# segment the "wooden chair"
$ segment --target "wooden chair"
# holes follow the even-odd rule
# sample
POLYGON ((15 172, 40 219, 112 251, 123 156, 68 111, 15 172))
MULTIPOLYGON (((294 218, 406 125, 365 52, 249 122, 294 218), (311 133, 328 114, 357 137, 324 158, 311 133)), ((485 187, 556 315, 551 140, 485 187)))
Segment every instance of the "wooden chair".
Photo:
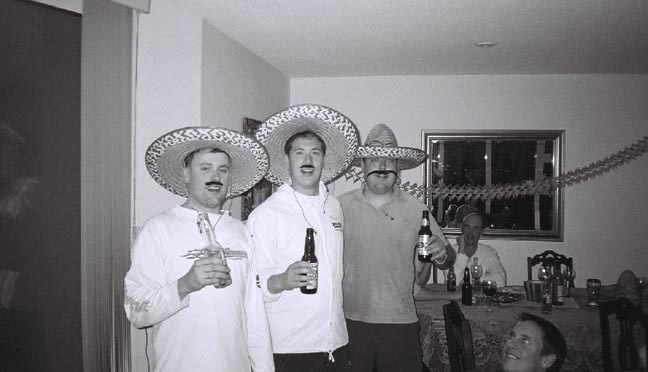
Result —
MULTIPOLYGON (((533 266, 540 264, 544 266, 549 266, 553 268, 555 265, 555 263, 559 263, 562 267, 563 265, 573 270, 573 258, 557 253, 552 250, 548 250, 544 252, 539 254, 532 257, 527 257, 528 280, 533 280, 533 266)), ((569 284, 570 288, 574 288, 573 280, 569 280, 569 284)))
POLYGON ((449 357, 451 372, 456 372, 473 371, 476 369, 472 338, 472 334, 469 322, 465 318, 457 302, 452 300, 450 303, 443 305, 443 311, 449 357))
POLYGON ((623 297, 609 302, 600 303, 599 310, 600 324, 602 340, 602 347, 603 371, 610 372, 616 369, 613 362, 609 321, 609 316, 614 314, 618 320, 620 333, 617 351, 618 363, 622 371, 633 370, 639 370, 639 360, 638 353, 633 334, 634 326, 638 324, 644 328, 645 343, 648 344, 648 315, 644 314, 640 307, 636 306, 628 299, 623 297))

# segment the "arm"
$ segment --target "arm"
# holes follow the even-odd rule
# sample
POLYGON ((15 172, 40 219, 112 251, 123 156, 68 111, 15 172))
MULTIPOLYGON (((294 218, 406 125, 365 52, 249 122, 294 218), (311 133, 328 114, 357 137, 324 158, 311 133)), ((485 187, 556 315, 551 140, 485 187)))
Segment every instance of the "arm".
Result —
POLYGON ((430 222, 430 228, 434 237, 438 239, 440 243, 445 249, 444 255, 440 255, 435 259, 433 261, 434 266, 438 269, 445 270, 452 266, 456 259, 456 254, 454 250, 444 235, 437 223, 432 219, 430 222))
POLYGON ((161 253, 163 244, 157 235, 149 225, 145 225, 138 237, 133 248, 131 267, 124 279, 125 289, 125 298, 124 307, 128 319, 137 328, 147 327, 159 323, 189 305, 189 297, 181 299, 178 292, 178 280, 167 283, 163 260, 161 253))

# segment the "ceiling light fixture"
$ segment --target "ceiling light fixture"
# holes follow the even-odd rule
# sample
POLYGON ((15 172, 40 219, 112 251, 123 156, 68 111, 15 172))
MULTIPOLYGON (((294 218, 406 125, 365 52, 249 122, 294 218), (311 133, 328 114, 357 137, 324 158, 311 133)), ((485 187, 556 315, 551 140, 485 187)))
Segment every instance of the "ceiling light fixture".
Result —
POLYGON ((477 42, 476 41, 475 46, 482 48, 488 48, 493 47, 497 44, 495 42, 485 41, 481 42, 477 42))

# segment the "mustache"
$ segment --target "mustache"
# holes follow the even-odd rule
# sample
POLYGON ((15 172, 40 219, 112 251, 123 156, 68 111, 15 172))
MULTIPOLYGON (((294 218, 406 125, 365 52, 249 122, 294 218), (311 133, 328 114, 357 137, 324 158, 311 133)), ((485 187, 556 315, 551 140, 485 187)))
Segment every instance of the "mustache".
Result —
POLYGON ((207 186, 218 186, 222 187, 223 185, 224 184, 218 181, 209 181, 204 184, 207 186))
POLYGON ((366 176, 370 176, 374 174, 385 175, 392 174, 396 176, 398 176, 397 175, 396 171, 392 170, 376 170, 371 172, 366 176))
POLYGON ((306 168, 310 169, 314 169, 316 168, 312 165, 303 165, 299 167, 301 168, 299 169, 306 169, 306 168))

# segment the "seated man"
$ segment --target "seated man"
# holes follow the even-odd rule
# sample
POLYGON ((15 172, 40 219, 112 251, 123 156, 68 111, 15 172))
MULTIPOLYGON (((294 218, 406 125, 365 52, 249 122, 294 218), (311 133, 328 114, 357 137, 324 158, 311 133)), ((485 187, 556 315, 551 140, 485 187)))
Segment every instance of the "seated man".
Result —
POLYGON ((454 270, 457 276, 457 286, 463 282, 463 269, 473 264, 474 258, 478 258, 478 264, 482 266, 482 274, 479 281, 492 280, 496 280, 498 289, 506 286, 506 273, 504 268, 500 261, 496 250, 489 245, 478 243, 483 231, 483 222, 481 217, 478 213, 474 212, 465 216, 461 225, 462 234, 457 237, 457 254, 454 266, 454 270))
POLYGON ((531 372, 540 371, 555 372, 559 371, 565 359, 566 353, 566 342, 559 329, 550 322, 540 317, 527 313, 522 313, 516 324, 512 329, 503 347, 502 356, 503 361, 502 368, 505 372, 531 372))

